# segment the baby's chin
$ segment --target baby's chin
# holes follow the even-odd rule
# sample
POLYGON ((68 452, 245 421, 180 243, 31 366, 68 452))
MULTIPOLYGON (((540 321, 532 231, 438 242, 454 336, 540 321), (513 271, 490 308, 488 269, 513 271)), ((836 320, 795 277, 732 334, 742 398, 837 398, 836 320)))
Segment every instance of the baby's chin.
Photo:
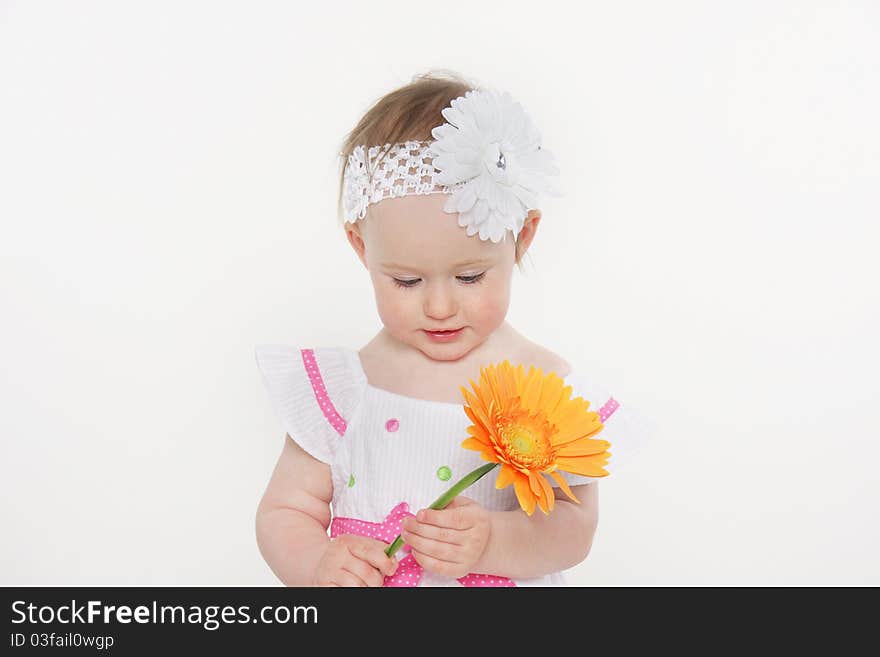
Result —
POLYGON ((440 349, 434 348, 424 349, 419 349, 426 357, 439 362, 455 362, 460 360, 470 352, 470 348, 465 350, 458 348, 454 351, 450 349, 440 349))
POLYGON ((468 329, 464 328, 456 339, 446 342, 436 341, 422 332, 418 344, 412 345, 417 348, 427 357, 433 360, 447 362, 453 362, 459 360, 464 357, 474 349, 479 343, 475 341, 472 332, 468 335, 468 329))

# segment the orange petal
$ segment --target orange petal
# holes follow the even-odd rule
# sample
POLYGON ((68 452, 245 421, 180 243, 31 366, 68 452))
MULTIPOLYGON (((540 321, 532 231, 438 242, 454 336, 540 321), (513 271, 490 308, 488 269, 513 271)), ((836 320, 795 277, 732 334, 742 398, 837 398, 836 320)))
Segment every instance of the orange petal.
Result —
POLYGON ((528 477, 531 491, 536 497, 540 497, 543 493, 543 489, 540 482, 541 476, 534 471, 528 470, 528 477))
POLYGON ((572 501, 579 504, 581 502, 574 495, 569 486, 563 475, 559 471, 555 471, 549 474, 556 480, 560 487, 572 501))
POLYGON ((563 381, 558 376, 551 372, 544 379, 543 386, 537 408, 544 410, 548 415, 555 409, 558 404, 563 391, 564 385, 563 381))
POLYGON ((558 456, 567 457, 577 457, 594 455, 606 451, 610 446, 609 441, 594 439, 584 439, 580 441, 574 441, 565 445, 558 450, 558 456))
POLYGON ((503 372, 504 392, 505 398, 512 399, 518 396, 519 392, 516 385, 516 377, 515 370, 511 364, 506 361, 503 362, 505 366, 503 372))
POLYGON ((546 496, 542 496, 537 498, 537 506, 545 515, 549 515, 549 511, 546 496))
POLYGON ((601 432, 604 426, 599 420, 598 413, 586 412, 577 416, 574 420, 567 423, 559 424, 557 433, 553 438, 553 444, 559 446, 575 440, 587 437, 592 437, 601 432))
POLYGON ((484 371, 482 379, 485 381, 485 385, 481 385, 481 390, 485 392, 491 399, 499 399, 499 388, 496 374, 494 366, 491 366, 484 371))
POLYGON ((530 473, 536 479, 541 490, 541 492, 538 498, 538 504, 542 511, 547 515, 553 508, 555 499, 555 495, 548 481, 540 473, 530 473))
POLYGON ((481 423, 473 409, 468 405, 464 405, 464 410, 466 414, 473 424, 477 425, 481 424, 481 423))
POLYGON ((514 370, 514 375, 513 375, 516 392, 518 396, 522 395, 523 388, 524 374, 524 368, 522 364, 519 364, 514 370))
POLYGON ((487 447, 485 443, 476 438, 473 437, 465 439, 462 443, 461 446, 466 449, 481 451, 487 447))
POLYGON ((472 407, 477 406, 480 402, 478 398, 469 391, 462 387, 461 391, 465 400, 465 405, 472 407))
POLYGON ((485 448, 481 451, 480 456, 485 460, 491 462, 501 463, 502 462, 497 451, 492 448, 485 448))
POLYGON ((607 457, 608 453, 605 452, 599 455, 580 457, 557 457, 556 464, 559 469, 575 474, 591 477, 600 477, 609 474, 601 467, 607 463, 607 457))
POLYGON ((517 476, 517 471, 507 464, 502 464, 496 482, 496 489, 501 489, 505 488, 514 482, 517 476))
POLYGON ((510 396, 508 388, 508 384, 509 378, 508 373, 509 363, 505 360, 496 367, 495 372, 497 386, 497 398, 506 398, 510 396))
POLYGON ((512 401, 516 396, 516 392, 513 386, 513 382, 509 373, 511 365, 505 360, 501 367, 498 368, 495 373, 496 397, 499 403, 499 409, 502 414, 507 415, 512 407, 512 401))
POLYGON ((473 438, 469 438, 462 442, 461 446, 466 449, 472 449, 480 452, 480 456, 485 460, 491 462, 500 462, 498 454, 492 446, 488 446, 480 442, 473 438))
POLYGON ((560 379, 563 386, 561 390, 560 395, 554 404, 545 408, 545 414, 556 416, 560 411, 560 409, 566 407, 570 402, 573 389, 570 385, 565 385, 564 379, 560 379))
POLYGON ((539 399, 543 381, 539 370, 531 366, 525 378, 521 395, 522 404, 523 408, 532 409, 536 408, 539 399))
POLYGON ((534 512, 536 500, 530 489, 528 477, 520 475, 514 481, 515 492, 521 507, 530 517, 534 512))
POLYGON ((492 422, 490 420, 490 415, 488 408, 484 408, 479 402, 477 405, 469 407, 474 416, 468 415, 468 416, 474 423, 487 429, 492 426, 492 422))
POLYGON ((467 428, 468 433, 473 437, 487 445, 492 444, 491 438, 482 425, 476 424, 477 425, 472 425, 467 428))
POLYGON ((554 412, 548 415, 548 421, 559 426, 567 426, 577 421, 577 420, 588 416, 588 411, 589 403, 577 396, 576 398, 567 400, 559 405, 554 412))

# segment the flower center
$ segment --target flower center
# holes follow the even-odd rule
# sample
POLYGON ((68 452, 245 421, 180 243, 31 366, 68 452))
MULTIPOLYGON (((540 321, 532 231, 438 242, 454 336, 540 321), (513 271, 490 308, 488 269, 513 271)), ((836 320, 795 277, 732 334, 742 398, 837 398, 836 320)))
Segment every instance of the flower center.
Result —
POLYGON ((506 423, 502 424, 499 432, 503 448, 508 457, 516 464, 531 469, 540 469, 549 464, 553 459, 551 444, 545 431, 542 431, 540 418, 530 416, 532 426, 518 422, 506 423))

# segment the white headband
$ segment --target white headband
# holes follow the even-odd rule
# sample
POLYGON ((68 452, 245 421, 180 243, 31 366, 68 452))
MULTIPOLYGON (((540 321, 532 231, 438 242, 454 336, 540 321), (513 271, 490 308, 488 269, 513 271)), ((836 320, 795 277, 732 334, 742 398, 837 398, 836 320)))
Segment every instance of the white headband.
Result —
POLYGON ((538 209, 540 194, 561 195, 549 179, 559 173, 551 153, 541 147, 541 137, 520 104, 514 101, 507 92, 502 93, 489 89, 472 90, 453 100, 441 113, 448 122, 433 128, 431 132, 434 141, 406 141, 402 143, 355 147, 345 166, 343 182, 343 208, 345 220, 353 223, 365 216, 367 207, 384 199, 416 194, 448 193, 452 195, 443 206, 446 213, 459 213, 458 225, 466 227, 468 236, 478 233, 481 240, 502 241, 509 230, 518 235, 530 209, 538 209), (389 154, 376 167, 376 158, 387 149, 389 154))

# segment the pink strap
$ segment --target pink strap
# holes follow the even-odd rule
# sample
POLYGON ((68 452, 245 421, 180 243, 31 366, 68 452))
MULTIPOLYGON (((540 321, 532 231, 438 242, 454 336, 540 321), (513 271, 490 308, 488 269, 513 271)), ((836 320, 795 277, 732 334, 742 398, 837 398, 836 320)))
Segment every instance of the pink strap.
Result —
POLYGON ((314 393, 317 402, 329 424, 342 436, 346 432, 347 424, 339 414, 331 401, 323 382, 315 357, 313 349, 301 349, 302 359, 314 393))
POLYGON ((617 410, 620 405, 612 396, 600 409, 599 412, 600 421, 604 423, 607 419, 609 417, 617 410))

